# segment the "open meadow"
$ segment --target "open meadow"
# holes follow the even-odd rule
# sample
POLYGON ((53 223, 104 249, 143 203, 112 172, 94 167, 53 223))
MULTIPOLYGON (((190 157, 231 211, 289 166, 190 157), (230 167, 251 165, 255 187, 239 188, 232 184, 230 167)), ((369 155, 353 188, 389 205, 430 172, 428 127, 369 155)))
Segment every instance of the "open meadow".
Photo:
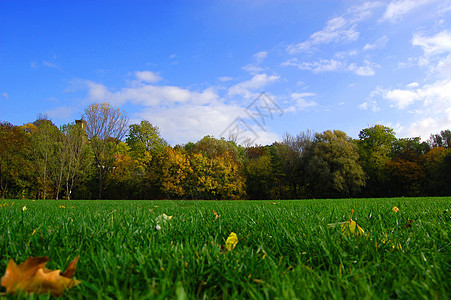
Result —
MULTIPOLYGON (((251 201, 65 201, 0 200, 0 277, 4 274, 8 262, 11 257, 19 264, 31 256, 46 256, 51 259, 47 264, 48 269, 65 269, 71 260, 80 255, 75 276, 82 283, 66 291, 64 297, 75 299, 168 299, 230 299, 241 298, 262 299, 325 298, 330 299, 355 298, 447 299, 451 293, 451 262, 450 239, 451 197, 435 198, 418 198, 251 201), (353 209, 352 219, 364 230, 364 234, 356 235, 341 230, 340 222, 349 221, 353 209), (225 248, 226 240, 232 231, 239 237, 235 248, 229 251, 225 248), (173 219, 163 218, 163 213, 173 219)), ((5 296, 5 287, 0 287, 0 294, 5 296)))

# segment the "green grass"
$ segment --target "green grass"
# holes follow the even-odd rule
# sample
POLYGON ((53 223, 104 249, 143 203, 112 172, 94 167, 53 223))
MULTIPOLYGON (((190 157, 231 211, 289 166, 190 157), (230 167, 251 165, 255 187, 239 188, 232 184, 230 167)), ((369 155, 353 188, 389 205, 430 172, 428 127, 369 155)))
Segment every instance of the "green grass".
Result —
MULTIPOLYGON (((30 256, 47 256, 52 260, 46 265, 50 269, 64 269, 73 258, 80 255, 75 277, 83 282, 66 292, 64 297, 76 299, 165 299, 169 298, 212 299, 244 298, 259 299, 290 299, 297 298, 334 299, 351 298, 358 299, 391 298, 414 299, 447 299, 451 293, 450 213, 451 197, 437 198, 349 199, 333 200, 269 201, 46 201, 16 200, 0 201, 0 277, 11 257, 19 264, 30 256), (366 237, 344 236, 339 228, 329 229, 327 224, 349 220, 351 209, 355 209, 353 219, 370 235, 366 237), (233 230, 240 239, 234 251, 225 252, 220 248, 233 230), (155 231, 156 217, 164 213, 174 218, 155 231), (409 219, 414 221, 410 228, 403 228, 409 219), (393 213, 392 206, 397 206, 401 212, 393 213), (220 215, 216 220, 213 209, 220 215), (21 211, 26 204, 27 211, 21 211), (402 250, 395 248, 399 244, 402 250)), ((26 296, 18 295, 9 298, 20 298, 26 296)))

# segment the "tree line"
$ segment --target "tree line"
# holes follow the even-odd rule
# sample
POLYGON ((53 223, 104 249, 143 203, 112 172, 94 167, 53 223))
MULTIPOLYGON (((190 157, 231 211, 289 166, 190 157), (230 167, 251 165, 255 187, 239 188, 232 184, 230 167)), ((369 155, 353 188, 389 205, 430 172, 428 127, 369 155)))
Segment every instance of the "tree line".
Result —
POLYGON ((106 103, 94 103, 85 109, 82 119, 58 128, 46 116, 39 116, 35 122, 18 126, 5 122, 0 122, 0 198, 53 199, 273 199, 416 196, 438 196, 451 195, 451 135, 450 129, 432 135, 425 143, 418 138, 396 138, 394 130, 386 126, 378 125, 361 130, 356 140, 339 130, 329 130, 319 133, 308 131, 294 135, 286 134, 281 142, 275 142, 271 145, 240 146, 234 141, 206 136, 200 140, 182 145, 171 146, 162 138, 158 128, 147 121, 129 125, 127 113, 106 103))

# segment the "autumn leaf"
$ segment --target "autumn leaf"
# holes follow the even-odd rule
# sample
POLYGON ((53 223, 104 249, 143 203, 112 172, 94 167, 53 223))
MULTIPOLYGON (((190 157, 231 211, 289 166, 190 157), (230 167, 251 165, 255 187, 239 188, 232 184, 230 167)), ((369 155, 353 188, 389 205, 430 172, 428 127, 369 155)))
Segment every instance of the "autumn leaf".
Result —
POLYGON ((364 230, 354 221, 352 220, 352 216, 354 212, 354 209, 352 209, 350 219, 342 224, 341 227, 342 233, 347 236, 351 235, 351 234, 355 236, 360 236, 364 234, 364 230))
POLYGON ((213 212, 215 216, 215 220, 219 218, 219 216, 217 212, 213 209, 212 212, 213 212))
POLYGON ((392 208, 392 211, 396 213, 399 212, 399 208, 395 206, 392 208))
POLYGON ((161 230, 163 225, 164 225, 174 217, 172 216, 167 216, 167 215, 163 213, 164 214, 160 215, 155 219, 156 223, 155 230, 159 231, 160 230, 161 230))
POLYGON ((45 268, 46 263, 50 260, 46 257, 30 257, 18 266, 13 259, 9 260, 4 276, 1 279, 1 285, 6 288, 6 292, 13 294, 19 291, 38 294, 45 294, 49 293, 55 296, 60 296, 65 290, 80 284, 79 280, 72 279, 74 274, 79 257, 78 255, 75 259, 70 262, 68 268, 63 273, 59 270, 49 270, 45 268))
POLYGON ((364 230, 354 221, 352 220, 352 216, 354 212, 354 209, 351 210, 351 215, 349 220, 344 222, 340 222, 328 224, 329 229, 330 228, 334 228, 340 225, 342 233, 347 236, 353 235, 356 236, 360 236, 364 234, 364 230))
POLYGON ((158 216, 155 220, 157 224, 163 224, 172 219, 174 217, 172 216, 167 216, 167 215, 163 213, 163 214, 158 216))
POLYGON ((400 228, 403 229, 411 228, 412 224, 413 224, 413 220, 409 219, 408 219, 407 223, 400 228))
POLYGON ((230 251, 234 249, 236 246, 238 242, 238 238, 236 234, 237 233, 231 232, 229 236, 226 241, 226 250, 230 251))

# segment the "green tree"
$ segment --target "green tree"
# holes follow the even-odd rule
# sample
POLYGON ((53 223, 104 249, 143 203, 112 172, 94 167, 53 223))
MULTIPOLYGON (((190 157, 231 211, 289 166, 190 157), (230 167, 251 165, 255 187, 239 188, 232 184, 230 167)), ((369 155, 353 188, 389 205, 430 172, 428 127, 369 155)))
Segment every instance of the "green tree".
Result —
POLYGON ((63 151, 61 157, 63 162, 62 175, 66 197, 68 200, 71 198, 72 192, 76 187, 78 185, 89 177, 90 170, 93 164, 93 158, 92 151, 90 151, 86 134, 84 127, 84 123, 80 121, 80 124, 68 124, 63 126, 61 130, 63 134, 63 151))
POLYGON ((154 126, 148 121, 141 121, 140 124, 134 124, 130 125, 128 135, 126 139, 126 143, 130 146, 132 152, 141 155, 147 150, 151 155, 162 152, 168 144, 165 140, 161 137, 160 132, 158 127, 154 126))
POLYGON ((279 155, 281 159, 282 164, 286 182, 289 190, 285 198, 289 198, 294 199, 306 197, 306 192, 305 188, 306 184, 305 163, 306 165, 306 154, 310 148, 315 137, 311 131, 306 131, 293 136, 287 133, 284 137, 282 143, 275 143, 279 155))
POLYGON ((120 142, 116 144, 110 144, 111 147, 114 147, 113 154, 112 169, 105 181, 105 190, 104 197, 114 199, 132 199, 139 198, 140 194, 140 184, 142 180, 142 176, 141 169, 139 169, 138 161, 132 158, 130 147, 125 142, 120 142))
POLYGON ((108 103, 94 103, 86 108, 83 117, 86 122, 86 133, 93 151, 95 162, 98 172, 98 198, 101 199, 104 182, 106 176, 112 167, 114 146, 110 145, 119 143, 126 134, 128 127, 128 119, 127 114, 118 108, 116 109, 108 103))
POLYGON ((189 159, 181 148, 173 148, 168 146, 156 156, 152 158, 151 167, 147 174, 147 177, 149 181, 150 187, 149 189, 152 193, 153 198, 167 198, 171 199, 178 198, 182 198, 186 196, 188 192, 187 190, 188 184, 187 182, 190 175, 192 173, 189 159))
POLYGON ((440 132, 440 134, 432 134, 428 142, 429 142, 430 146, 433 147, 442 147, 451 148, 451 130, 447 129, 440 132))
POLYGON ((246 192, 249 199, 270 199, 271 196, 270 192, 274 182, 273 179, 273 171, 270 152, 268 147, 258 146, 254 146, 246 148, 246 161, 245 165, 246 183, 246 192))
POLYGON ((329 130, 322 133, 316 133, 315 139, 309 152, 308 162, 306 166, 306 173, 312 194, 318 197, 346 197, 356 195, 365 184, 365 175, 359 163, 358 149, 356 143, 342 131, 337 130, 331 131, 329 130))
POLYGON ((393 146, 397 139, 396 138, 393 129, 382 125, 376 125, 372 127, 363 129, 359 133, 358 147, 361 164, 362 167, 367 176, 365 192, 370 196, 380 196, 384 191, 384 186, 387 178, 386 177, 385 166, 387 162, 391 157, 393 146))
POLYGON ((391 159, 386 162, 385 170, 386 170, 387 181, 385 188, 389 196, 419 196, 424 194, 424 185, 425 173, 423 160, 423 156, 430 150, 430 146, 426 142, 422 142, 418 136, 413 138, 402 138, 394 142, 392 150, 391 159))
POLYGON ((205 199, 242 199, 245 195, 245 187, 244 164, 245 154, 244 149, 238 146, 232 141, 226 141, 223 139, 218 140, 210 136, 205 136, 192 147, 190 154, 190 162, 192 170, 192 174, 189 179, 190 188, 195 189, 190 193, 200 195, 205 199))
POLYGON ((451 149, 439 146, 432 149, 422 157, 424 165, 425 175, 424 183, 426 195, 435 196, 442 196, 451 195, 451 174, 450 176, 451 165, 449 164, 451 157, 451 149))
POLYGON ((23 128, 30 134, 31 148, 30 162, 33 168, 35 181, 34 185, 37 188, 36 195, 38 199, 45 199, 55 197, 54 180, 53 174, 54 175, 58 166, 59 158, 57 153, 60 149, 61 145, 59 144, 61 133, 57 127, 45 116, 39 116, 37 120, 31 124, 28 124, 23 128))
POLYGON ((7 122, 0 122, 0 193, 1 191, 0 198, 17 195, 19 191, 24 190, 27 185, 28 179, 29 163, 27 158, 29 154, 30 148, 29 140, 28 139, 21 127, 14 126, 7 122))

